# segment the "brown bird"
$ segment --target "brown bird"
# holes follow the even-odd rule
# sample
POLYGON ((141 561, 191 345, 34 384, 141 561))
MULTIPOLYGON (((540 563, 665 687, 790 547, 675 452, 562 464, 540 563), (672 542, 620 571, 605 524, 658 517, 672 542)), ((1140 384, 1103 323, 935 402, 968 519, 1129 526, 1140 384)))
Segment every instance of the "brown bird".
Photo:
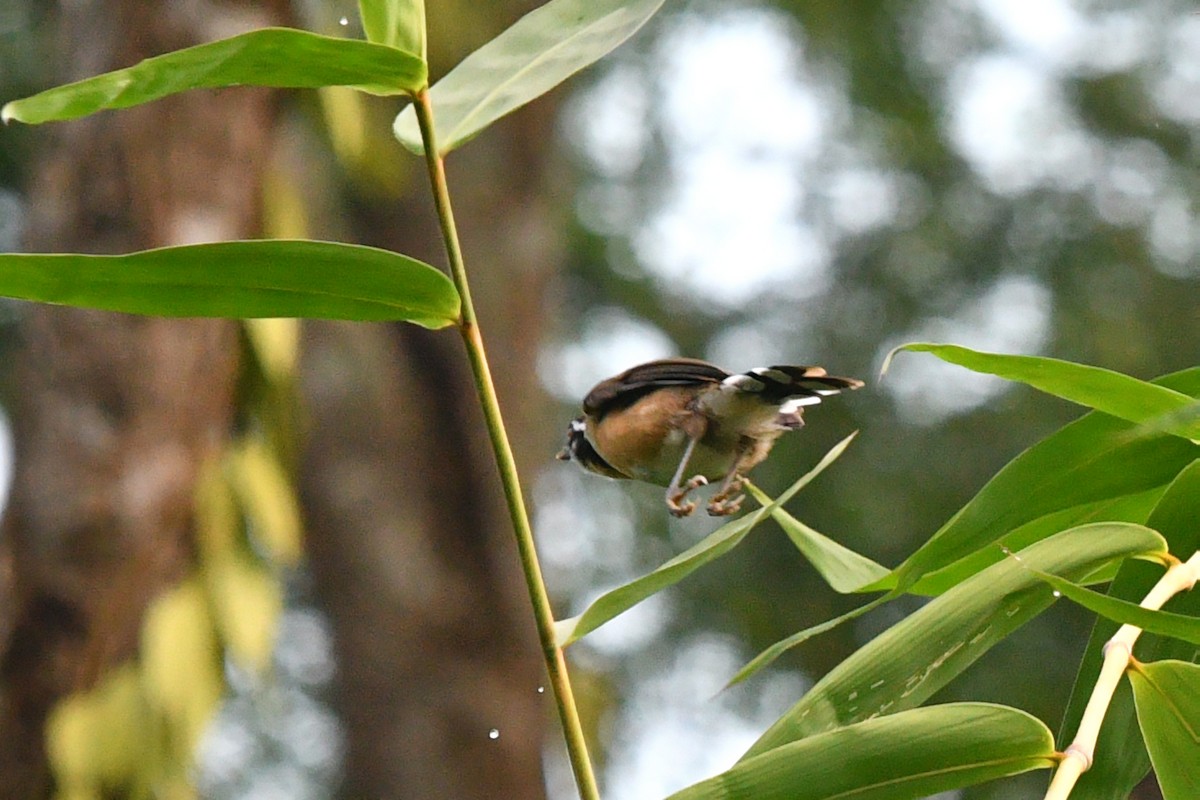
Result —
POLYGON ((587 470, 616 479, 635 479, 667 487, 666 502, 670 514, 680 517, 691 514, 696 504, 686 498, 694 489, 720 479, 720 486, 707 505, 708 513, 717 517, 736 513, 745 497, 741 492, 745 473, 766 458, 777 438, 785 432, 801 427, 803 406, 819 404, 823 397, 864 386, 858 379, 829 376, 823 368, 812 366, 773 366, 732 374, 701 360, 679 358, 647 362, 597 384, 583 400, 583 415, 570 422, 566 445, 557 458, 577 461, 587 470))

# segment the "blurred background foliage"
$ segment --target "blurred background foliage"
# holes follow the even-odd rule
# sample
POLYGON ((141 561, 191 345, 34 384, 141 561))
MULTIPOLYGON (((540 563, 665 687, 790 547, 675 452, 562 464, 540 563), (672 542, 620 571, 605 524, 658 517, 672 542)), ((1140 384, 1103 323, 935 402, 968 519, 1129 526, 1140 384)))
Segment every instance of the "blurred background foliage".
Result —
MULTIPOLYGON (((502 399, 518 424, 518 454, 532 498, 547 576, 562 617, 578 611, 598 592, 643 573, 712 530, 707 520, 668 521, 657 488, 607 482, 552 461, 558 435, 591 384, 641 360, 673 354, 710 358, 731 369, 774 363, 813 363, 868 380, 868 389, 813 410, 806 430, 781 442, 755 479, 769 491, 780 489, 853 428, 863 431, 847 454, 793 503, 792 512, 814 528, 890 566, 901 561, 1011 457, 1080 413, 1063 403, 906 353, 883 381, 876 374, 884 353, 904 341, 931 340, 1077 360, 1148 378, 1196 364, 1200 346, 1200 15, 1184 0, 717 2, 673 0, 645 31, 595 68, 450 158, 451 191, 475 192, 459 224, 467 232, 537 190, 536 215, 495 245, 512 250, 523 239, 555 241, 558 262, 528 266, 544 276, 520 306, 484 302, 482 318, 501 374, 531 369, 513 354, 535 352, 539 385, 501 382, 502 399), (493 184, 482 162, 506 160, 547 176, 531 187, 493 184), (518 351, 506 343, 536 335, 535 349, 518 351)), ((589 637, 569 651, 609 798, 654 798, 724 767, 812 681, 920 601, 904 600, 805 645, 745 686, 719 692, 736 668, 764 646, 857 604, 826 589, 778 530, 763 528, 731 556, 589 637)), ((396 221, 388 207, 421 190, 420 164, 389 139, 393 103, 333 91, 288 97, 266 198, 268 228, 373 243, 396 221)), ((306 717, 266 713, 253 681, 245 681, 201 746, 200 784, 210 797, 322 796, 335 782, 337 747, 300 769, 304 748, 263 746, 306 717)), ((1056 727, 1090 626, 1085 613, 1063 603, 996 648, 940 698, 992 700, 1024 708, 1056 727)), ((0 8, 0 97, 20 97, 46 85, 56 17, 49 4, 16 0, 0 8)), ((535 4, 429 3, 434 78, 535 4)), ((15 126, 0 133, 0 248, 18 246, 27 166, 38 130, 15 126)), ((300 25, 323 32, 354 29, 354 3, 308 0, 293 8, 300 25)), ((293 664, 327 634, 308 611, 278 644, 275 661, 293 664)), ((466 255, 483 292, 515 277, 490 271, 490 243, 476 239, 466 255)), ((1042 775, 964 791, 979 800, 1032 796, 1042 775)), ((555 744, 547 748, 550 796, 571 796, 569 777, 555 744)), ((22 308, 4 304, 2 357, 22 308)), ((441 263, 433 236, 414 256, 441 263)), ((330 725, 317 722, 305 730, 333 738, 330 725)), ((1 369, 6 395, 21 391, 1 369)))
MULTIPOLYGON (((1007 460, 1079 412, 1065 404, 905 354, 882 381, 876 371, 886 350, 906 340, 948 341, 1005 352, 1038 353, 1095 364, 1146 378, 1193 365, 1200 350, 1200 254, 1196 230, 1200 18, 1189 3, 1028 3, 940 0, 927 3, 698 3, 670 8, 655 29, 599 66, 570 99, 564 125, 581 184, 561 339, 547 343, 544 382, 563 399, 585 392, 590 380, 645 357, 674 352, 711 358, 726 366, 811 361, 869 380, 867 390, 814 410, 803 433, 783 440, 757 479, 777 491, 852 427, 863 432, 844 458, 796 500, 794 513, 813 527, 889 565, 911 552, 1007 460)), ((598 632, 596 655, 632 702, 613 712, 614 765, 630 798, 654 795, 647 783, 664 751, 646 752, 644 736, 686 752, 702 751, 739 727, 696 712, 693 698, 717 694, 721 672, 784 635, 835 615, 857 602, 831 594, 778 533, 765 534, 705 571, 619 632, 598 632)), ((545 473, 539 494, 543 538, 553 529, 594 531, 593 546, 548 541, 554 586, 616 583, 691 541, 698 523, 667 523, 653 489, 601 486, 575 475, 545 473), (603 517, 578 512, 581 496, 602 494, 603 517)), ((1061 605, 1000 646, 942 694, 942 699, 986 699, 1018 705, 1055 725, 1074 675, 1087 615, 1061 605)), ((764 724, 802 687, 897 618, 887 607, 857 624, 811 642, 755 685, 717 696, 713 702, 764 724)), ((1032 797, 1041 775, 966 792, 969 797, 1032 797)))

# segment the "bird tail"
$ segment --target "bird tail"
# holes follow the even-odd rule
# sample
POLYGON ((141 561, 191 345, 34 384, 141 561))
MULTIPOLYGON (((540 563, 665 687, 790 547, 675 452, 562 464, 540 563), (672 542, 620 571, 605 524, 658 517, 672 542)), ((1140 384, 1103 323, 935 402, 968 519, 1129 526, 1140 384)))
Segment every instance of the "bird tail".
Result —
POLYGON ((864 385, 861 380, 827 375, 825 368, 813 366, 771 366, 751 370, 747 372, 731 375, 722 384, 744 391, 760 394, 765 403, 784 403, 790 400, 798 400, 800 405, 818 404, 823 397, 837 394, 844 390, 858 389, 864 385))
POLYGON ((803 407, 820 403, 824 397, 859 388, 864 385, 862 381, 852 378, 829 376, 824 368, 813 366, 794 366, 781 365, 754 369, 747 372, 731 375, 722 382, 722 387, 731 389, 741 393, 750 393, 758 395, 765 405, 778 405, 777 425, 782 428, 795 429, 803 426, 803 407))

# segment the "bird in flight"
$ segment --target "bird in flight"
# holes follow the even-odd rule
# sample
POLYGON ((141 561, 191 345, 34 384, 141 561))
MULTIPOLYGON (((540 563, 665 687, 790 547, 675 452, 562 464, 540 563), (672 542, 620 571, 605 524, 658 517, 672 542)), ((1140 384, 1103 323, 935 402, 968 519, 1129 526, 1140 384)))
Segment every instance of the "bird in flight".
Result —
POLYGON ((557 458, 577 461, 585 469, 611 478, 639 480, 667 487, 666 502, 670 514, 679 517, 690 515, 697 505, 687 497, 694 489, 719 480, 720 485, 707 504, 708 513, 717 517, 736 513, 745 498, 741 491, 746 473, 766 458, 778 437, 803 425, 803 407, 820 403, 824 397, 864 386, 859 379, 829 376, 824 368, 812 366, 770 366, 733 374, 701 360, 678 358, 643 363, 597 384, 583 400, 583 414, 569 423, 566 445, 557 458))

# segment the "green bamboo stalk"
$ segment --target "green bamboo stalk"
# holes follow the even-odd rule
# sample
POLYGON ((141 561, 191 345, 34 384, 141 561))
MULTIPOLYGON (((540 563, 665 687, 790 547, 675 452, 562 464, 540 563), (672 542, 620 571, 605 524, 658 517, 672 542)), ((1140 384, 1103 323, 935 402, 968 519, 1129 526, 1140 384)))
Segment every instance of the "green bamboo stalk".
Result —
POLYGON ((601 800, 571 686, 564 654, 556 641, 553 615, 536 552, 532 529, 520 484, 515 461, 504 425, 471 295, 451 205, 443 160, 438 152, 431 105, 427 89, 423 89, 414 96, 415 109, 422 136, 426 162, 452 278, 461 298, 462 310, 458 326, 465 345, 504 491, 528 591, 531 601, 550 686, 554 696, 568 752, 581 800, 601 800))

